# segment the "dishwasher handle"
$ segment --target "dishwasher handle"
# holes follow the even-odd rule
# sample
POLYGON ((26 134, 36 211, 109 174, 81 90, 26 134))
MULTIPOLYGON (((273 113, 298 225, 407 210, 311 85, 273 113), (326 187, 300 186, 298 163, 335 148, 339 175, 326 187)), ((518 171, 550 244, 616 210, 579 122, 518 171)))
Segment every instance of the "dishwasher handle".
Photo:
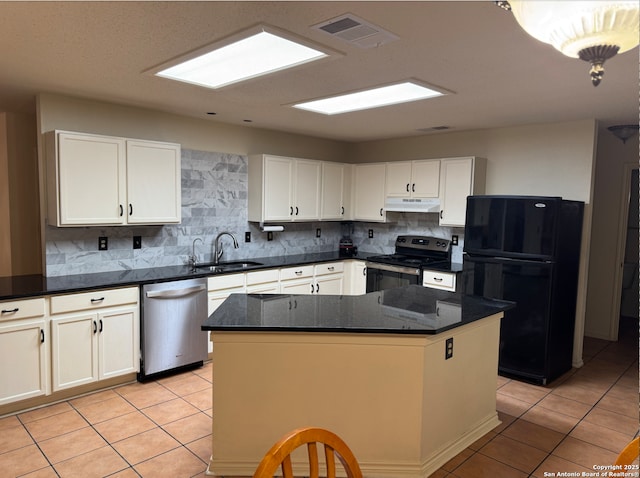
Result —
POLYGON ((146 291, 146 297, 151 298, 175 298, 182 297, 205 290, 206 290, 206 285, 199 285, 195 286, 181 289, 173 289, 153 291, 146 291))

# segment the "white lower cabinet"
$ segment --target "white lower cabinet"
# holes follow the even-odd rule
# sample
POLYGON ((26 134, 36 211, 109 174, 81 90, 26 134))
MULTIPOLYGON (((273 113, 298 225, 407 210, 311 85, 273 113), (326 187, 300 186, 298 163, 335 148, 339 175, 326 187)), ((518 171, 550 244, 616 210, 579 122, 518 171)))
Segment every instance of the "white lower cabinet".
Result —
POLYGON ((344 295, 361 295, 366 293, 366 262, 359 260, 351 260, 345 262, 345 276, 344 295))
POLYGON ((249 293, 261 294, 280 293, 279 273, 279 269, 269 269, 267 270, 263 270, 246 273, 246 292, 249 293))
POLYGON ((319 264, 314 266, 314 276, 315 288, 314 293, 325 295, 342 295, 344 288, 344 262, 332 262, 334 263, 319 264))
MULTIPOLYGON (((208 315, 210 315, 233 293, 242 293, 246 291, 245 280, 245 274, 243 273, 238 274, 208 277, 208 315)), ((213 353, 213 346, 212 341, 208 340, 208 353, 213 353)), ((210 338, 210 330, 208 333, 208 339, 210 338)))
POLYGON ((445 290, 455 292, 456 286, 456 273, 425 270, 423 272, 423 286, 431 288, 445 290))
POLYGON ((138 310, 139 294, 137 286, 123 289, 105 290, 51 297, 52 387, 54 392, 105 379, 139 371, 139 314, 138 310))
POLYGON ((309 294, 314 293, 315 289, 314 280, 314 265, 306 265, 295 267, 280 269, 280 291, 284 294, 309 294))
POLYGON ((45 316, 45 298, 40 298, 21 300, 0 303, 0 405, 48 394, 49 390, 49 337, 47 331, 47 322, 45 316))

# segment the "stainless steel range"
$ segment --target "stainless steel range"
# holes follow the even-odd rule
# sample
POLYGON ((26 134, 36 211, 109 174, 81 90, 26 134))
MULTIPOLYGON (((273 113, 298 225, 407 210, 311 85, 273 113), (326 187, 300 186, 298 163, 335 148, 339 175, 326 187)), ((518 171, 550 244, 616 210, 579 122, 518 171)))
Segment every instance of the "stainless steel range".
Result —
POLYGON ((426 236, 404 235, 397 237, 395 244, 395 254, 368 257, 366 264, 367 270, 367 292, 371 292, 413 284, 422 284, 423 269, 441 268, 445 269, 451 264, 451 255, 450 240, 446 239, 426 236))

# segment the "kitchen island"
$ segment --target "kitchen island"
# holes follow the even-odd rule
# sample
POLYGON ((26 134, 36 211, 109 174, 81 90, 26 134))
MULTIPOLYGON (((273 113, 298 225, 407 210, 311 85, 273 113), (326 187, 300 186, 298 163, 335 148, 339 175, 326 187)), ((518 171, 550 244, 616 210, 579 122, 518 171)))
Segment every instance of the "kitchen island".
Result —
POLYGON ((500 321, 504 311, 515 304, 412 286, 356 296, 321 296, 232 294, 203 324, 202 329, 212 331, 213 353, 213 431, 212 456, 208 471, 212 476, 251 476, 265 452, 287 431, 302 426, 319 426, 336 432, 350 445, 366 477, 427 477, 447 461, 499 424, 495 405, 500 321))

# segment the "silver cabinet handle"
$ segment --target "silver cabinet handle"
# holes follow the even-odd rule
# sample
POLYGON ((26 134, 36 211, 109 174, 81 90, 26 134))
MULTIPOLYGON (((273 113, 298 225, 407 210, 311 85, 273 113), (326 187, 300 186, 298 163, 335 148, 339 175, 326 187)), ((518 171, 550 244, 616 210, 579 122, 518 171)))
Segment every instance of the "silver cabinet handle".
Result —
POLYGON ((181 289, 176 289, 153 291, 147 291, 145 295, 149 298, 172 298, 185 296, 194 293, 201 291, 206 289, 206 286, 202 285, 181 289))

